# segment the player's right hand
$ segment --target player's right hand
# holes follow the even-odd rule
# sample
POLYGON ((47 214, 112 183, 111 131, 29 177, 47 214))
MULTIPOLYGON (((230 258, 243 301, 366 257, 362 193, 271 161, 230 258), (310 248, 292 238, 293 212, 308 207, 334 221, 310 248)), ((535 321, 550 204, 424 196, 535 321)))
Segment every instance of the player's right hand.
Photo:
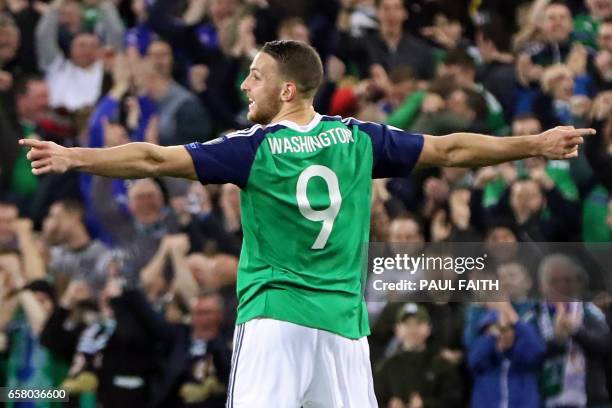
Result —
POLYGON ((51 173, 64 173, 72 168, 73 164, 70 155, 70 149, 59 145, 53 142, 36 140, 37 139, 22 139, 18 141, 20 145, 31 149, 27 154, 27 158, 31 163, 33 175, 41 175, 51 173))

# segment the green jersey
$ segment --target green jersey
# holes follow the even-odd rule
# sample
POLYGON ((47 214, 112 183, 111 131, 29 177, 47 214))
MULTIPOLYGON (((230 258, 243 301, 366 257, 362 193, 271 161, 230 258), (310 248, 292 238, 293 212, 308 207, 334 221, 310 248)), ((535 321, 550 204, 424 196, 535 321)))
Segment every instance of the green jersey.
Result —
POLYGON ((198 177, 202 183, 233 183, 241 187, 241 210, 244 238, 238 270, 237 292, 239 301, 237 325, 258 317, 271 318, 329 331, 354 339, 370 334, 363 293, 369 233, 372 178, 407 176, 418 160, 423 144, 423 135, 406 133, 393 127, 337 117, 317 115, 308 125, 300 126, 287 121, 265 126, 257 125, 247 130, 233 133, 203 144, 193 143, 185 146, 193 158, 198 177))

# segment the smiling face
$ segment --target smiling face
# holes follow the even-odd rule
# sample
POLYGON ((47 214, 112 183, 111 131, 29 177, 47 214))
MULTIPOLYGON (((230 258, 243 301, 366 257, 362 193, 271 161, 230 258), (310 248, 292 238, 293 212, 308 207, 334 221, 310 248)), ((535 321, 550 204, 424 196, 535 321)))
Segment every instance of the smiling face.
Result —
POLYGON ((247 118, 254 123, 267 124, 278 114, 282 106, 281 93, 283 86, 282 79, 279 72, 278 65, 274 58, 266 53, 261 52, 256 55, 250 68, 250 72, 241 85, 241 90, 244 91, 249 99, 248 113, 247 118))

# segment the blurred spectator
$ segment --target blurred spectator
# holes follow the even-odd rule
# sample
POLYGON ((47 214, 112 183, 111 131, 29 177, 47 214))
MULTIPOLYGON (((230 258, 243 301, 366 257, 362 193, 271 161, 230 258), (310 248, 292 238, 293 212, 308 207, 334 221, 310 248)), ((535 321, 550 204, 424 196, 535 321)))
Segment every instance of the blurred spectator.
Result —
POLYGON ((588 69, 589 74, 595 83, 595 88, 602 91, 612 89, 612 17, 609 17, 600 23, 597 37, 598 51, 588 69))
POLYGON ((309 44, 310 42, 309 36, 309 32, 308 28, 302 19, 298 17, 293 17, 282 21, 279 27, 279 31, 278 40, 289 40, 300 41, 309 44))
POLYGON ((202 142, 210 139, 211 123, 206 111, 195 96, 172 79, 173 59, 172 50, 167 42, 157 40, 151 43, 147 51, 147 61, 142 64, 142 71, 137 74, 141 76, 146 94, 157 103, 159 119, 157 126, 157 144, 166 145, 178 145, 198 141, 202 142))
POLYGON ((369 73, 373 64, 380 64, 388 71, 399 65, 407 65, 411 67, 419 79, 429 79, 433 77, 435 68, 434 50, 428 45, 412 35, 404 31, 403 26, 408 17, 408 13, 404 4, 401 0, 381 0, 376 2, 379 30, 362 38, 354 39, 346 32, 341 33, 341 39, 337 52, 344 58, 350 59, 358 64, 360 74, 363 78, 369 73))
POLYGON ((146 0, 130 0, 130 8, 136 20, 136 25, 126 30, 124 37, 124 47, 128 54, 135 54, 143 56, 145 55, 150 44, 154 38, 154 33, 147 23, 148 17, 147 3, 146 0))
MULTIPOLYGON (((104 69, 102 60, 100 39, 95 34, 84 31, 76 32, 70 42, 70 50, 67 58, 63 53, 58 42, 60 19, 60 9, 64 3, 63 0, 55 0, 51 5, 50 9, 41 19, 38 25, 36 35, 40 69, 45 71, 50 90, 50 105, 54 108, 64 108, 71 111, 93 106, 101 94, 104 69)), ((108 29, 108 38, 105 44, 111 46, 120 47, 123 33, 123 26, 116 11, 115 7, 111 2, 103 1, 99 7, 100 18, 108 29)))
POLYGON ((2 298, 0 305, 0 330, 6 333, 8 340, 8 359, 6 367, 6 386, 14 388, 48 388, 57 387, 66 373, 66 368, 56 357, 40 344, 39 337, 45 322, 54 307, 55 299, 54 291, 50 284, 43 280, 27 281, 20 255, 14 252, 5 252, 0 257, 0 278, 3 282, 0 286, 2 298))
POLYGON ((551 1, 544 8, 541 18, 538 22, 538 27, 540 31, 541 39, 528 45, 525 49, 518 62, 519 75, 527 74, 523 78, 530 80, 537 80, 541 72, 541 68, 549 65, 563 63, 570 52, 571 46, 572 20, 572 15, 570 10, 563 2, 557 1, 551 1))
POLYGON ((5 91, 10 88, 10 85, 17 70, 21 67, 16 59, 18 50, 20 45, 20 31, 12 17, 7 14, 0 14, 0 69, 3 75, 0 85, 0 91, 5 91))
POLYGON ((465 47, 469 45, 468 41, 462 37, 464 27, 463 27, 459 17, 451 10, 441 8, 433 17, 433 25, 421 29, 421 34, 432 42, 443 52, 465 47))
POLYGON ((158 34, 171 45, 173 49, 183 51, 193 64, 205 66, 208 72, 208 81, 199 84, 198 89, 194 88, 215 120, 220 124, 222 129, 245 127, 246 121, 239 117, 244 102, 237 86, 233 86, 241 68, 241 57, 250 55, 255 47, 254 21, 247 16, 242 20, 237 18, 241 9, 235 0, 217 0, 206 3, 200 0, 193 1, 193 14, 186 20, 167 18, 172 14, 173 2, 169 0, 158 0, 150 7, 148 24, 158 34))
POLYGON ((49 272, 55 281, 60 290, 67 286, 70 281, 84 280, 93 291, 98 292, 103 288, 106 270, 110 259, 110 252, 104 244, 97 240, 92 240, 84 225, 84 208, 80 203, 68 200, 55 202, 51 207, 43 225, 43 234, 50 247, 50 253, 49 272))
POLYGON ((165 363, 166 369, 155 389, 151 407, 182 407, 221 408, 225 406, 226 393, 229 382, 231 353, 226 339, 221 336, 219 331, 223 317, 223 300, 217 292, 202 292, 190 302, 191 325, 181 324, 169 325, 164 322, 158 322, 156 335, 163 339, 165 346, 165 363))
POLYGON ((382 363, 375 373, 375 389, 380 406, 396 408, 411 408, 433 406, 454 406, 461 403, 463 392, 457 367, 437 355, 436 351, 427 346, 426 342, 431 332, 428 313, 423 307, 413 303, 408 303, 398 312, 396 327, 397 336, 401 339, 400 352, 382 363))
POLYGON ((573 20, 574 33, 576 39, 584 44, 593 48, 597 48, 597 33, 601 23, 612 16, 612 5, 609 1, 603 0, 585 0, 584 3, 587 7, 588 13, 582 13, 575 16, 573 20))
POLYGON ((20 148, 17 144, 18 138, 42 137, 44 133, 39 125, 49 112, 49 90, 45 80, 35 76, 27 76, 18 81, 14 89, 15 98, 14 109, 14 115, 7 124, 8 130, 6 141, 7 145, 6 156, 7 161, 2 163, 2 175, 7 181, 9 191, 15 195, 21 207, 25 207, 27 202, 34 196, 39 184, 38 178, 27 169, 26 149, 20 148))
POLYGON ((223 224, 223 218, 213 208, 213 204, 208 189, 198 182, 192 182, 184 193, 171 196, 170 201, 173 209, 179 218, 179 222, 186 230, 194 250, 200 251, 207 254, 214 254, 219 252, 239 256, 241 243, 239 238, 228 232, 223 224))
POLYGON ((584 60, 582 69, 583 75, 575 78, 571 69, 567 66, 559 64, 550 66, 544 70, 541 80, 541 85, 542 93, 535 98, 534 105, 534 111, 541 120, 543 128, 548 128, 560 125, 580 125, 582 120, 588 113, 590 106, 590 102, 587 89, 589 78, 583 74, 586 66, 586 60, 584 60))
POLYGON ((4 202, 0 201, 0 249, 3 250, 13 249, 14 250, 18 249, 18 245, 17 236, 15 232, 15 226, 17 222, 19 214, 19 211, 16 205, 10 202, 4 202))
POLYGON ((602 359, 610 350, 610 332, 603 313, 591 303, 576 301, 584 291, 588 283, 586 273, 568 255, 554 254, 543 259, 538 271, 538 277, 543 300, 537 311, 538 328, 546 344, 547 351, 543 366, 541 390, 543 401, 547 407, 582 406, 605 406, 611 403, 607 389, 602 359))
POLYGON ((512 117, 515 103, 515 86, 516 78, 514 62, 514 57, 511 53, 510 36, 504 29, 502 21, 495 20, 478 28, 476 36, 476 42, 480 63, 477 68, 477 73, 476 80, 500 102, 507 123, 512 117))
POLYGON ((578 220, 579 209, 577 203, 567 198, 562 194, 552 178, 546 172, 546 161, 535 161, 527 171, 528 179, 517 179, 516 169, 508 178, 509 186, 504 192, 497 203, 485 208, 481 207, 482 203, 481 194, 483 186, 496 177, 497 173, 483 169, 476 178, 475 189, 475 195, 472 201, 472 212, 484 215, 486 222, 490 222, 495 218, 507 218, 511 219, 520 241, 563 241, 572 240, 578 232, 578 220), (545 216, 543 214, 544 208, 548 208, 549 213, 545 216))
POLYGON ((93 177, 93 201, 95 210, 104 228, 113 240, 114 244, 128 252, 129 273, 135 276, 142 267, 153 257, 164 235, 178 232, 179 224, 173 212, 166 208, 163 193, 159 184, 151 179, 138 180, 130 184, 127 189, 127 203, 122 203, 116 200, 111 202, 105 201, 105 197, 112 197, 113 180, 101 177, 93 177))
POLYGON ((479 334, 469 348, 468 364, 475 377, 472 392, 471 407, 478 407, 504 406, 512 407, 537 408, 541 406, 538 385, 538 374, 541 362, 546 351, 544 343, 535 326, 533 313, 525 314, 520 318, 510 303, 493 303, 496 308, 483 315, 478 324, 478 330, 479 334))

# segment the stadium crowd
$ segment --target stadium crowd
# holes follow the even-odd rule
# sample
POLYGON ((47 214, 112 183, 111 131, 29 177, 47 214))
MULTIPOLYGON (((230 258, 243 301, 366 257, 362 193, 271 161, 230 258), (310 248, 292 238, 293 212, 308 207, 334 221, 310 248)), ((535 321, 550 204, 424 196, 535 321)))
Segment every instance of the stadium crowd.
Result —
MULTIPOLYGON (((67 146, 110 147, 137 140, 166 145, 208 141, 231 130, 248 127, 245 98, 239 87, 259 46, 275 38, 309 42, 321 53, 326 78, 314 101, 317 112, 385 123, 411 132, 438 135, 462 131, 508 136, 538 133, 553 126, 595 127, 599 134, 586 139, 579 158, 571 161, 534 159, 477 169, 436 168, 416 171, 408 178, 376 180, 373 185, 371 242, 610 242, 612 238, 612 0, 339 0, 0 0, 0 386, 15 388, 63 387, 70 395, 70 403, 6 403, 6 407, 223 407, 230 371, 232 336, 237 304, 235 282, 242 237, 239 187, 206 185, 175 179, 116 180, 72 172, 38 177, 32 174, 19 138, 41 138, 67 146)), ((603 295, 590 302, 558 302, 553 295, 562 279, 569 295, 579 297, 585 273, 569 256, 558 254, 543 258, 536 281, 515 258, 499 264, 496 273, 507 289, 507 302, 466 303, 446 301, 412 303, 386 296, 369 305, 372 333, 370 343, 376 393, 381 408, 484 407, 612 408, 612 303, 603 295)))

